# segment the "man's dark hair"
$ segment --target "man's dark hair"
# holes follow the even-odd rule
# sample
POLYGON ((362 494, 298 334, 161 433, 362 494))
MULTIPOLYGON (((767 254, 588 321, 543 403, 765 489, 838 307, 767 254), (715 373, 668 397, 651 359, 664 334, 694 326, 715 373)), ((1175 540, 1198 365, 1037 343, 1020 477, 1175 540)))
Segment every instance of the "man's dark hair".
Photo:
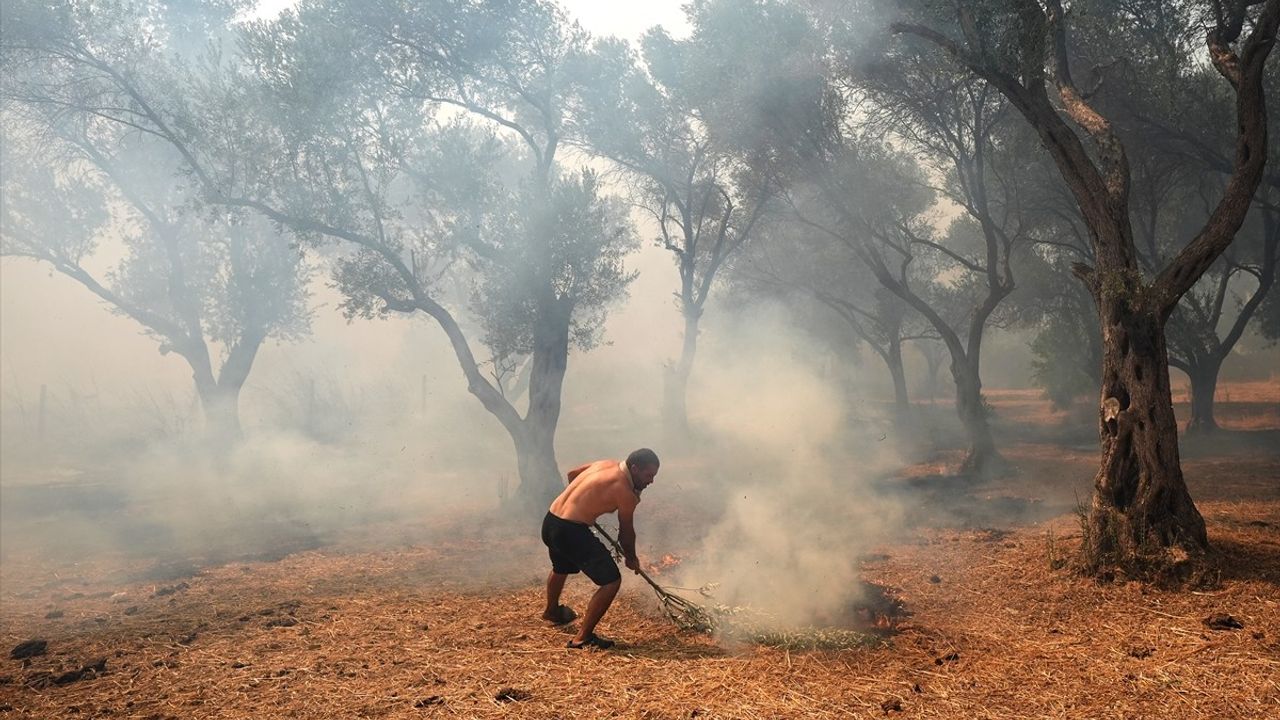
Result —
POLYGON ((660 466, 660 462, 658 457, 654 451, 648 448, 642 448, 634 451, 626 458, 626 465, 630 467, 660 466))

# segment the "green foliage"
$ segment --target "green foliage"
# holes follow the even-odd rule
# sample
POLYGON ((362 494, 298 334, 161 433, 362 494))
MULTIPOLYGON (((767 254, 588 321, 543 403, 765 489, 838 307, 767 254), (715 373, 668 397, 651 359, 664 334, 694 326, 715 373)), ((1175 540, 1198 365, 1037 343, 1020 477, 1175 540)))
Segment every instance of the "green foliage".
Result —
POLYGON ((241 343, 256 345, 266 338, 293 339, 308 332, 310 319, 306 286, 309 273, 298 250, 263 219, 239 214, 196 212, 184 187, 172 181, 178 165, 168 148, 151 140, 130 135, 100 142, 92 134, 64 126, 59 116, 41 113, 28 107, 13 110, 4 173, 3 253, 44 262, 89 288, 115 312, 133 318, 161 344, 162 353, 173 349, 189 357, 206 352, 205 341, 218 343, 226 353, 241 343), (122 251, 122 257, 100 276, 87 269, 122 251))
POLYGON ((819 156, 828 145, 846 107, 843 99, 828 82, 823 41, 800 6, 775 0, 724 0, 692 3, 686 8, 693 31, 689 39, 676 41, 659 29, 645 37, 646 58, 651 58, 650 70, 663 86, 677 88, 696 103, 699 118, 752 168, 803 164, 819 156))
POLYGON ((6 131, 7 145, 0 168, 0 192, 5 200, 0 205, 0 252, 6 255, 23 255, 37 259, 54 258, 70 266, 77 266, 94 253, 110 217, 105 190, 101 177, 82 164, 73 165, 60 174, 54 171, 53 154, 43 160, 34 152, 21 151, 35 147, 36 138, 17 133, 12 113, 6 113, 3 118, 10 129, 6 131))
POLYGON ((634 273, 625 270, 623 260, 635 247, 634 236, 618 203, 600 196, 597 177, 590 172, 555 179, 547 196, 525 184, 509 199, 517 206, 511 217, 513 222, 487 246, 491 250, 474 261, 480 272, 474 284, 471 306, 483 323, 485 343, 500 358, 533 354, 541 326, 546 316, 569 316, 568 339, 581 350, 588 350, 600 343, 607 307, 624 296, 634 273))
POLYGON ((275 20, 246 28, 238 61, 221 70, 222 80, 203 84, 195 116, 203 134, 232 144, 217 151, 206 168, 227 198, 244 198, 320 250, 339 240, 332 272, 346 316, 370 318, 437 307, 437 312, 469 311, 494 359, 511 359, 568 341, 585 350, 600 341, 605 312, 631 279, 621 260, 635 245, 622 208, 600 196, 594 175, 571 172, 555 156, 573 109, 570 97, 587 39, 553 4, 540 2, 494 4, 323 0, 303 3, 275 20))
POLYGON ((702 99, 695 91, 697 68, 677 67, 682 60, 698 57, 690 52, 691 42, 675 41, 658 28, 645 35, 639 55, 624 42, 614 39, 601 40, 575 62, 574 111, 567 120, 576 141, 620 170, 634 202, 659 225, 655 244, 669 252, 678 273, 677 307, 686 318, 700 318, 714 284, 766 221, 777 189, 771 178, 741 161, 724 138, 714 133, 701 118, 702 99))
POLYGON ((1075 399, 1096 393, 1100 383, 1101 361, 1090 352, 1091 343, 1080 335, 1083 329, 1082 324, 1075 319, 1049 319, 1031 341, 1030 348, 1033 355, 1032 366, 1032 378, 1034 383, 1043 390, 1054 406, 1059 409, 1069 407, 1075 399), (1096 366, 1096 373, 1088 372, 1096 366))

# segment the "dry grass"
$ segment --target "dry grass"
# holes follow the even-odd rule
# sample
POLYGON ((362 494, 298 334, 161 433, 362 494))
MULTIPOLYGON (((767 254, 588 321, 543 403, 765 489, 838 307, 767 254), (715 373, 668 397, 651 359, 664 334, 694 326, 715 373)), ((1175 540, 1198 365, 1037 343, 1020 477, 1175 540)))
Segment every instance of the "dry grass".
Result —
MULTIPOLYGON (((49 640, 49 653, 23 662, 0 658, 0 717, 45 718, 501 718, 659 718, 866 717, 959 718, 1067 717, 1275 718, 1280 700, 1280 458, 1273 451, 1199 456, 1187 462, 1186 473, 1220 556, 1221 585, 1197 593, 1156 590, 1134 583, 1098 585, 1059 566, 1078 542, 1075 520, 1063 508, 1090 484, 1095 455, 1039 441, 1006 448, 1021 474, 972 489, 976 495, 1018 497, 1051 508, 1050 519, 1005 530, 919 530, 870 554, 863 564, 864 579, 889 588, 910 614, 885 644, 838 651, 799 651, 724 642, 678 630, 664 619, 649 589, 632 577, 600 631, 621 641, 613 652, 566 650, 570 630, 539 621, 545 556, 533 533, 496 530, 483 515, 425 521, 418 527, 396 526, 396 536, 420 539, 397 549, 369 540, 295 554, 275 562, 222 564, 180 581, 142 582, 120 580, 147 570, 144 563, 107 555, 73 565, 53 565, 35 555, 9 553, 0 576, 0 649, 37 636, 49 640), (106 657, 106 673, 64 685, 42 685, 43 680, 89 664, 106 657), (1243 629, 1213 630, 1202 622, 1213 613, 1230 613, 1243 629)), ((587 599, 587 582, 573 579, 565 601, 581 611, 587 599)), ((687 507, 665 522, 699 522, 687 507)), ((364 528, 362 538, 386 537, 378 528, 364 528)))
MULTIPOLYGON (((1280 375, 1267 380, 1243 381, 1223 381, 1219 383, 1215 395, 1216 402, 1229 404, 1233 403, 1280 404, 1280 375)), ((1171 387, 1174 403, 1189 403, 1190 384, 1184 378, 1179 382, 1175 382, 1171 387)))
MULTIPOLYGON (((1220 383, 1215 394, 1214 416, 1220 427, 1230 430, 1251 431, 1280 429, 1280 377, 1271 380, 1246 382, 1237 381, 1220 383)), ((1181 425, 1185 426, 1190 417, 1190 388, 1188 382, 1172 386, 1175 413, 1181 425)))
MULTIPOLYGON (((1230 430, 1269 430, 1280 429, 1280 377, 1271 380, 1249 381, 1221 381, 1215 395, 1215 417, 1221 427, 1230 430)), ((1093 410, 1089 401, 1081 400, 1079 409, 1056 409, 1044 399, 1043 392, 1037 389, 994 389, 984 389, 985 398, 997 409, 999 422, 1011 424, 1055 425, 1065 423, 1077 418, 1091 419, 1093 410)), ((1185 426, 1190 416, 1189 384, 1184 380, 1172 386, 1172 396, 1175 412, 1181 426, 1185 426)), ((950 405, 945 399, 941 404, 950 405)))
MULTIPOLYGON (((467 557, 511 550, 467 541, 442 552, 427 547, 372 553, 307 552, 276 563, 223 566, 203 572, 171 595, 155 596, 154 585, 112 588, 87 580, 75 598, 59 587, 33 603, 15 603, 7 588, 1 638, 11 645, 34 634, 50 640, 50 652, 23 668, 8 659, 0 700, 17 717, 235 718, 240 717, 818 717, 879 716, 899 702, 902 717, 1265 717, 1280 704, 1280 549, 1273 529, 1280 525, 1280 502, 1239 505, 1206 505, 1214 542, 1226 555, 1222 587, 1203 593, 1162 592, 1132 584, 1099 586, 1050 567, 1053 554, 1071 550, 1070 522, 1060 521, 1011 533, 929 532, 916 542, 883 549, 889 557, 866 564, 866 578, 892 587, 914 615, 885 646, 836 652, 795 652, 759 647, 721 647, 708 637, 679 632, 659 617, 654 598, 633 582, 605 623, 622 642, 616 651, 601 653, 564 649, 568 630, 539 623, 540 589, 532 577, 502 590, 464 589, 467 557), (105 656, 106 674, 61 687, 33 688, 23 685, 42 673, 76 667, 105 656), (1243 621, 1243 630, 1211 631, 1201 619, 1223 611, 1243 621), (45 606, 64 610, 60 620, 43 619, 45 606), (128 593, 115 599, 93 595, 110 591, 128 593), (497 698, 511 688, 520 700, 497 698)), ((511 555, 513 568, 533 559, 538 549, 526 541, 511 555)), ((580 608, 586 599, 583 583, 571 583, 570 602, 580 608)))

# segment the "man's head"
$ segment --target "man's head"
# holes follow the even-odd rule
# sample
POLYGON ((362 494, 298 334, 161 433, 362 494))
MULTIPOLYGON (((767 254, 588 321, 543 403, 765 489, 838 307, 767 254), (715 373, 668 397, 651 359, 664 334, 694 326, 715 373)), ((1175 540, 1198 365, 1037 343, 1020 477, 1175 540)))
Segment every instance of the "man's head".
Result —
POLYGON ((641 491, 653 482, 660 465, 659 458, 653 450, 646 448, 641 448, 631 453, 626 460, 626 465, 631 475, 633 485, 637 492, 641 491))

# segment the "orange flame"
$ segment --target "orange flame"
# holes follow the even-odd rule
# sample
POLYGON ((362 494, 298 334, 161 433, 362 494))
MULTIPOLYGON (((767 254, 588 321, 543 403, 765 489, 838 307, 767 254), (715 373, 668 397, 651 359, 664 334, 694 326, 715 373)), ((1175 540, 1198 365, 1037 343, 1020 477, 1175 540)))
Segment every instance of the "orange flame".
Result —
POLYGON ((674 566, 682 562, 680 557, 670 554, 665 554, 656 562, 648 564, 647 569, 651 574, 658 574, 663 570, 674 566))

